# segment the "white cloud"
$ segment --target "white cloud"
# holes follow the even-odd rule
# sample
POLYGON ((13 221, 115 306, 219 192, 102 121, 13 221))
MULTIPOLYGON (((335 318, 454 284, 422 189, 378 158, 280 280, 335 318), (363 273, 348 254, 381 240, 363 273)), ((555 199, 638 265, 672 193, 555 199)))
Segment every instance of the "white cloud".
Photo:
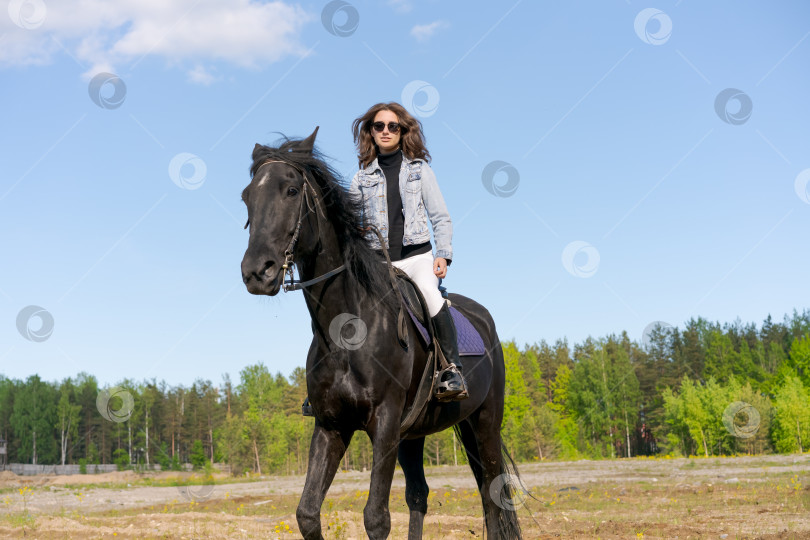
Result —
POLYGON ((194 68, 188 71, 188 77, 190 81, 207 86, 218 79, 204 66, 200 65, 196 65, 194 68))
POLYGON ((388 0, 388 4, 393 7, 394 10, 400 13, 406 13, 412 10, 413 6, 409 0, 388 0))
MULTIPOLYGON (((41 25, 33 29, 20 28, 9 16, 0 16, 0 65, 39 65, 48 63, 64 49, 86 68, 89 77, 102 70, 128 69, 145 57, 163 58, 171 64, 192 64, 189 74, 191 79, 205 84, 214 79, 204 64, 220 61, 244 67, 260 67, 290 55, 304 55, 307 49, 298 42, 303 24, 315 18, 299 7, 279 1, 265 3, 249 0, 116 0, 48 0, 45 4, 48 13, 41 25)), ((13 4, 31 11, 29 4, 43 5, 43 0, 16 0, 13 4)))
POLYGON ((442 21, 435 21, 435 22, 428 24, 414 26, 411 30, 410 34, 420 42, 425 42, 431 38, 437 31, 448 26, 448 24, 442 21))

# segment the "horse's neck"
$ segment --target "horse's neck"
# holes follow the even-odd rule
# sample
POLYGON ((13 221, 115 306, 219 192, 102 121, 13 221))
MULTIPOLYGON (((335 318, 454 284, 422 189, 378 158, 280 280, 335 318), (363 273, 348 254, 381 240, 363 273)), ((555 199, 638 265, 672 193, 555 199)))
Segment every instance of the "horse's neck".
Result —
MULTIPOLYGON (((328 331, 330 324, 335 317, 342 313, 350 313, 359 314, 365 295, 363 290, 351 275, 348 267, 338 274, 304 289, 304 298, 313 321, 324 336, 328 336, 328 331)), ((328 238, 322 238, 322 250, 320 254, 311 256, 303 260, 299 266, 300 277, 302 281, 314 279, 327 273, 344 264, 342 257, 342 250, 333 234, 327 234, 328 238)))

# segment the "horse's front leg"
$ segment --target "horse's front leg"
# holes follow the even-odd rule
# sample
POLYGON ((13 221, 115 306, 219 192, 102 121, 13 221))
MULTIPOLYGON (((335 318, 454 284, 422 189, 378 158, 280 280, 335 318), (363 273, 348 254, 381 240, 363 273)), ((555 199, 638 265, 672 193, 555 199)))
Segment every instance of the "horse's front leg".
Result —
POLYGON ((319 540, 323 538, 321 531, 320 510, 324 499, 352 436, 352 432, 344 433, 334 430, 327 430, 316 421, 311 443, 305 485, 296 513, 300 533, 305 540, 319 540))
POLYGON ((368 537, 372 540, 384 539, 388 537, 391 528, 389 508, 390 491, 397 458, 397 451, 399 443, 399 415, 391 411, 386 411, 377 408, 374 415, 374 421, 366 428, 371 440, 373 449, 373 464, 371 475, 368 501, 364 509, 364 523, 368 537))

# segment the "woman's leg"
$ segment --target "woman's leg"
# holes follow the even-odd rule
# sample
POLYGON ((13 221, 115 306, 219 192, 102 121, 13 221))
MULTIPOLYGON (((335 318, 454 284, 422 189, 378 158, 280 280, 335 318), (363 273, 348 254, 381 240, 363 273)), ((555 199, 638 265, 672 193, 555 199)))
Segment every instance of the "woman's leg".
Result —
POLYGON ((463 399, 467 397, 466 384, 460 371, 462 367, 458 349, 457 332, 447 303, 438 289, 439 281, 433 271, 433 257, 431 252, 394 262, 393 264, 403 270, 417 285, 425 298, 439 345, 446 359, 454 368, 445 371, 437 385, 437 396, 440 400, 463 399))
POLYGON ((433 272, 432 264, 434 259, 432 253, 428 252, 423 254, 414 256, 397 261, 393 261, 393 265, 404 271, 416 284, 424 297, 428 307, 429 315, 432 317, 436 315, 446 303, 438 288, 439 284, 438 278, 433 272))

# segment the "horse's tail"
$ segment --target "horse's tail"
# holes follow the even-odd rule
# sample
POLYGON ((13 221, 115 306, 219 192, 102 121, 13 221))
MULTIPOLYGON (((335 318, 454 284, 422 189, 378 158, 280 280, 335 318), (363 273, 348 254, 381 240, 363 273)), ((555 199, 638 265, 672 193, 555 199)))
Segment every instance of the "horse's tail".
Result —
POLYGON ((496 539, 520 540, 522 536, 517 514, 517 509, 521 506, 525 506, 524 497, 528 492, 523 486, 518 473, 517 468, 506 447, 499 441, 501 452, 498 468, 498 476, 487 486, 484 482, 484 469, 479 452, 477 441, 470 425, 466 422, 462 422, 454 426, 455 433, 464 446, 468 459, 469 465, 473 473, 484 504, 484 515, 485 529, 489 530, 490 504, 498 506, 498 522, 494 524, 497 531, 496 539))
POLYGON ((499 516, 498 528, 500 533, 499 537, 508 540, 522 540, 522 535, 517 513, 518 507, 525 507, 525 498, 529 495, 521 480, 516 466, 505 445, 501 442, 501 476, 504 480, 501 489, 496 492, 490 494, 498 505, 503 509, 499 516))

